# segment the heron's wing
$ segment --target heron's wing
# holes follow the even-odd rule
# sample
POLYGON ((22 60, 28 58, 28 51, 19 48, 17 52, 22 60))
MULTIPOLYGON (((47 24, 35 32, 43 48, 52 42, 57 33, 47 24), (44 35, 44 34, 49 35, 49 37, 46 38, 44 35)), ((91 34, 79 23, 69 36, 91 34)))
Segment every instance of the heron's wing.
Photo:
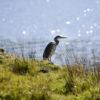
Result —
POLYGON ((56 48, 56 46, 54 42, 50 42, 46 47, 43 54, 43 58, 47 58, 51 57, 54 52, 56 48))

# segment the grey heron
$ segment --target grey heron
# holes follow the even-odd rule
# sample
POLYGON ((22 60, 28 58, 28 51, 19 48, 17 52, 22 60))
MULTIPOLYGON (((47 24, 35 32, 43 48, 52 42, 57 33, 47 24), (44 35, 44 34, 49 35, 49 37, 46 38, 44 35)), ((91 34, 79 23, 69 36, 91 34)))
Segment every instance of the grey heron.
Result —
POLYGON ((47 60, 46 59, 51 61, 51 57, 54 53, 56 49, 56 47, 57 47, 59 43, 59 39, 62 39, 67 37, 57 36, 54 38, 54 42, 50 42, 46 47, 43 54, 43 60, 47 60))

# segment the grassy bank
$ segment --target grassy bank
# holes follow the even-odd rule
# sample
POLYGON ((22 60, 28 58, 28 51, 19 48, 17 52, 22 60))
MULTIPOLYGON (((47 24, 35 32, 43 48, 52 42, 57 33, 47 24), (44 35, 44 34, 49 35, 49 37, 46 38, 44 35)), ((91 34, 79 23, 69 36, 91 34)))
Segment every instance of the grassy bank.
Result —
POLYGON ((61 67, 48 63, 50 62, 44 61, 38 61, 30 59, 24 59, 13 56, 5 55, 0 55, 0 100, 100 100, 100 74, 98 73, 93 73, 90 71, 85 71, 82 65, 74 65, 70 68, 66 67, 61 67))

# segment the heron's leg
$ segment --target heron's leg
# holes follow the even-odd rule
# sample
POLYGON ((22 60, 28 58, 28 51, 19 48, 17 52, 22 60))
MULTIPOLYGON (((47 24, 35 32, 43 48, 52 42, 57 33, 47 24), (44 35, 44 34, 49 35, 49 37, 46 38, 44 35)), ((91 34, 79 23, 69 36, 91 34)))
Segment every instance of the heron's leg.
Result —
POLYGON ((49 59, 50 63, 51 61, 51 56, 49 59))
POLYGON ((53 64, 52 60, 51 62, 51 57, 49 58, 50 64, 53 64))

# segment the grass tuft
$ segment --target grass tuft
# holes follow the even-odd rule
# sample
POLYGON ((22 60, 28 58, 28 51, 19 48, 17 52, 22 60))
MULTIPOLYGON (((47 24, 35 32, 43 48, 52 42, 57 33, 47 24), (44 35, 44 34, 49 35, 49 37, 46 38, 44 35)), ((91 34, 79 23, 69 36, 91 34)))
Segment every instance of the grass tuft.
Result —
POLYGON ((0 58, 3 62, 4 63, 0 63, 0 100, 100 100, 100 72, 98 71, 95 73, 90 70, 85 70, 83 66, 81 65, 73 65, 69 67, 60 67, 50 63, 46 61, 40 61, 28 59, 24 59, 13 56, 1 56, 0 58))

